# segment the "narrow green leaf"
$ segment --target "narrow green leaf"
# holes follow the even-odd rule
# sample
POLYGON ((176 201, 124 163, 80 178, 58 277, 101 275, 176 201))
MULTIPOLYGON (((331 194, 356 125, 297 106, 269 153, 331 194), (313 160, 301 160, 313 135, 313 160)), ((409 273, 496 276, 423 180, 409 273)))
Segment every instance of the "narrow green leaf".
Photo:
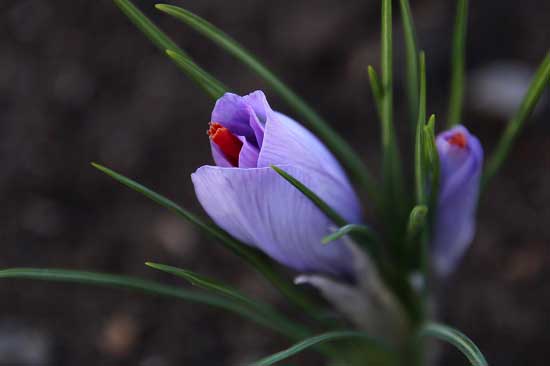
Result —
MULTIPOLYGON (((375 236, 374 232, 370 231, 369 235, 365 235, 367 228, 365 227, 360 228, 360 225, 349 225, 347 221, 335 211, 323 200, 306 186, 291 175, 280 168, 272 165, 271 168, 273 169, 282 177, 296 188, 302 193, 329 218, 333 223, 342 229, 331 235, 335 235, 341 237, 346 234, 345 231, 350 234, 354 242, 364 246, 375 261, 380 265, 380 248, 378 244, 375 240, 375 236)), ((335 239, 330 235, 322 240, 324 244, 335 239), (324 240, 328 238, 328 241, 324 240)))
POLYGON ((406 85, 410 116, 411 124, 413 127, 417 119, 419 98, 419 78, 418 53, 416 35, 414 24, 409 1, 407 0, 400 0, 401 17, 403 24, 403 32, 405 44, 406 56, 406 85))
POLYGON ((442 324, 432 323, 428 323, 420 329, 419 336, 424 337, 430 336, 449 343, 453 345, 463 353, 469 361, 472 366, 489 366, 485 358, 477 346, 466 335, 455 329, 442 324))
POLYGON ((327 244, 331 242, 339 239, 349 234, 353 234, 361 236, 365 238, 372 243, 376 243, 379 239, 376 233, 369 227, 365 225, 353 224, 349 224, 339 228, 339 229, 323 238, 322 243, 327 244))
POLYGON ((382 0, 381 42, 381 83, 383 92, 381 113, 382 121, 381 129, 382 137, 382 163, 383 185, 386 189, 386 209, 392 211, 397 211, 402 201, 402 178, 399 154, 399 150, 397 145, 393 123, 393 66, 392 55, 393 51, 392 38, 392 0, 382 0))
POLYGON ((424 126, 424 154, 429 178, 430 194, 427 201, 428 207, 432 212, 436 212, 435 206, 437 201, 439 186, 440 165, 439 160, 439 154, 435 142, 435 121, 436 117, 432 114, 429 119, 427 125, 424 126))
POLYGON ((383 89, 380 83, 380 81, 375 69, 370 65, 368 65, 368 72, 369 80, 373 97, 375 101, 375 105, 380 119, 382 119, 382 113, 381 115, 383 109, 382 105, 383 93, 383 89))
POLYGON ((526 121, 531 115, 537 104, 543 92, 550 82, 550 54, 547 54, 543 61, 536 72, 521 105, 513 118, 511 119, 502 135, 494 152, 488 161, 486 167, 482 180, 482 190, 486 188, 489 182, 496 174, 508 156, 513 145, 516 139, 519 135, 526 121))
POLYGON ((333 223, 339 226, 344 226, 348 224, 344 218, 343 218, 323 200, 317 195, 307 187, 295 178, 280 168, 272 165, 271 168, 277 172, 281 176, 301 192, 317 206, 327 217, 333 221, 333 223))
POLYGON ((148 39, 163 52, 167 49, 173 50, 185 55, 187 54, 172 40, 149 19, 129 0, 112 0, 137 28, 141 30, 148 39))
POLYGON ((169 50, 173 53, 179 55, 179 61, 185 60, 185 66, 179 63, 178 64, 183 71, 194 81, 200 85, 210 96, 214 98, 216 94, 225 89, 222 83, 209 74, 198 65, 192 61, 188 54, 179 47, 149 19, 129 0, 112 0, 121 10, 134 24, 139 29, 143 32, 148 39, 163 52, 169 50), (213 85, 212 90, 204 88, 204 78, 208 79, 210 84, 213 85))
POLYGON ((428 212, 428 207, 425 205, 416 205, 411 211, 409 218, 409 222, 407 228, 407 237, 412 239, 418 236, 425 226, 428 212))
POLYGON ((451 127, 461 122, 465 85, 465 69, 466 47, 466 42, 468 10, 468 0, 458 0, 457 5, 452 47, 451 62, 451 83, 449 100, 448 121, 448 126, 451 127))
POLYGON ((288 358, 309 348, 318 344, 339 339, 354 338, 359 338, 365 340, 365 348, 384 352, 390 356, 392 355, 391 350, 389 347, 378 340, 373 338, 368 334, 364 332, 354 331, 336 331, 334 332, 329 332, 303 340, 289 348, 277 353, 271 355, 251 364, 250 366, 269 366, 288 358))
POLYGON ((273 89, 277 93, 304 118, 304 122, 308 123, 311 128, 327 145, 347 168, 357 182, 364 186, 373 197, 378 197, 376 186, 368 170, 361 159, 351 148, 348 143, 331 128, 328 123, 301 98, 278 78, 278 77, 237 42, 217 27, 198 16, 182 8, 166 4, 157 4, 156 8, 176 18, 217 44, 238 59, 266 81, 273 89))
POLYGON ((256 250, 235 239, 217 226, 207 224, 196 216, 165 197, 130 179, 110 169, 95 163, 91 163, 94 167, 126 186, 134 190, 173 212, 179 216, 189 221, 197 226, 205 232, 219 241, 234 253, 245 260, 249 264, 259 272, 284 295, 295 304, 313 315, 317 313, 316 305, 304 293, 300 291, 291 283, 282 277, 282 275, 274 270, 270 261, 256 250))
POLYGON ((250 312, 250 309, 240 304, 222 297, 193 291, 187 291, 176 287, 159 284, 155 282, 138 278, 120 275, 72 270, 56 269, 15 268, 11 269, 0 270, 0 278, 30 279, 39 280, 63 282, 73 282, 77 283, 122 288, 140 291, 149 294, 159 295, 194 302, 211 306, 232 312, 251 320, 261 325, 281 333, 281 329, 274 328, 272 323, 265 316, 250 312))
POLYGON ((417 204, 425 204, 426 202, 425 194, 426 186, 425 181, 426 173, 424 149, 424 128, 426 121, 426 83, 425 60, 425 56, 424 52, 420 52, 419 58, 420 70, 420 84, 418 112, 418 116, 416 128, 415 149, 415 172, 416 194, 416 198, 417 204))
POLYGON ((231 287, 220 282, 205 277, 191 271, 167 265, 157 263, 147 262, 144 264, 151 268, 177 276, 186 280, 191 284, 200 288, 216 292, 231 299, 235 300, 253 308, 260 308, 262 307, 259 302, 253 300, 231 287))
POLYGON ((215 100, 221 97, 228 89, 216 79, 199 67, 187 57, 186 57, 179 53, 171 50, 166 50, 166 54, 187 74, 191 76, 197 83, 211 98, 215 100))
POLYGON ((147 266, 182 278, 188 281, 193 285, 209 291, 212 291, 237 302, 249 307, 249 312, 257 312, 259 316, 263 316, 270 322, 273 329, 278 329, 283 333, 293 338, 299 338, 305 336, 311 333, 304 327, 291 321, 267 304, 254 300, 243 294, 239 291, 227 285, 215 280, 207 278, 191 271, 167 265, 155 263, 147 262, 147 266))

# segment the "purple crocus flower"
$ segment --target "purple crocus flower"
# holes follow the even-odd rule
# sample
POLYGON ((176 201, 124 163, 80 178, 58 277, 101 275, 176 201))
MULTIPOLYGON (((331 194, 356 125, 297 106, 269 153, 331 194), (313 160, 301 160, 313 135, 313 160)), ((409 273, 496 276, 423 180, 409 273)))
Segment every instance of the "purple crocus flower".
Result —
POLYGON ((263 92, 257 91, 242 97, 228 92, 216 102, 208 131, 212 153, 216 166, 202 166, 191 176, 198 199, 205 210, 215 223, 238 239, 261 250, 276 260, 301 272, 320 273, 349 276, 352 272, 352 259, 349 249, 340 243, 321 245, 321 239, 329 233, 333 225, 329 219, 300 192, 275 172, 270 165, 277 165, 302 182, 329 204, 350 223, 360 223, 361 211, 358 198, 354 192, 341 166, 325 146, 311 133, 294 120, 271 109, 263 92))
POLYGON ((436 143, 440 162, 440 183, 437 208, 432 246, 437 272, 444 276, 450 273, 456 266, 474 237, 475 229, 475 218, 483 160, 483 149, 478 139, 474 136, 463 126, 457 126, 438 135, 436 139, 436 143))

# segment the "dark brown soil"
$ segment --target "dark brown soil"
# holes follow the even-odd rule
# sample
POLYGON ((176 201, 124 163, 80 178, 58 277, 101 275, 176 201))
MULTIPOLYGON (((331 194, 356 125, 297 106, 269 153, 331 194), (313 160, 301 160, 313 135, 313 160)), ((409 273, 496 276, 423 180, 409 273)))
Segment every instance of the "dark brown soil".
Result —
MULTIPOLYGON (((88 165, 92 161, 103 163, 151 187, 201 215, 188 175, 211 160, 205 132, 213 103, 137 31, 110 1, 23 0, 0 2, 0 199, 0 233, 2 248, 0 267, 58 267, 115 272, 175 283, 174 279, 143 266, 147 260, 177 265, 224 280, 254 296, 285 307, 279 296, 233 255, 163 209, 107 178, 88 165)), ((115 290, 39 282, 2 280, 0 286, 0 352, 12 340, 23 365, 236 365, 287 347, 287 341, 239 318, 203 306, 115 290)), ((474 338, 492 365, 547 365, 550 316, 550 109, 547 96, 539 113, 526 128, 507 163, 481 200, 478 235, 462 266, 441 291, 442 318, 474 338)), ((364 70, 367 64, 379 64, 379 6, 377 1, 259 1, 190 0, 178 3, 219 25, 253 51, 321 111, 361 154, 376 172, 379 155, 379 129, 364 70)), ((550 46, 550 2, 541 0, 472 1, 468 50, 469 71, 502 60, 513 60, 535 68, 550 46)), ((429 109, 444 121, 448 83, 448 65, 454 2, 423 0, 412 3, 421 45, 427 52, 429 79, 429 109)), ((136 1, 207 69, 242 94, 265 86, 257 77, 205 39, 152 8, 154 1, 136 1)), ((469 108, 464 121, 479 136, 490 155, 505 121, 469 108)), ((403 90, 403 67, 397 65, 396 123, 402 142, 409 139, 403 90)), ((465 359, 456 351, 446 347, 442 365, 465 365, 465 359)), ((308 352, 296 360, 298 365, 320 364, 316 356, 308 352)), ((402 38, 397 25, 395 38, 398 63, 402 58, 402 38)), ((272 105, 284 112, 289 108, 266 89, 272 105)), ((0 364, 13 365, 5 355, 0 364)), ((402 144, 402 151, 411 152, 409 144, 402 144)))

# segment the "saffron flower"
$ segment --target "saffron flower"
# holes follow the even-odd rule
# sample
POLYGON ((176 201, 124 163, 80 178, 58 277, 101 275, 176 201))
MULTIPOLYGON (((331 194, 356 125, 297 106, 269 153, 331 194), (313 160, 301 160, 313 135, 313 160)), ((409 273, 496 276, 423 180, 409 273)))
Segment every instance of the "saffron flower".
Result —
POLYGON ((322 238, 329 233, 333 224, 310 200, 275 172, 271 166, 278 166, 305 184, 350 223, 358 223, 362 220, 359 201, 340 164, 324 145, 311 133, 294 120, 271 109, 263 92, 257 91, 242 97, 228 92, 218 100, 213 110, 208 132, 215 166, 202 166, 191 176, 198 199, 205 210, 215 223, 236 238, 261 250, 280 263, 302 272, 311 273, 324 273, 337 276, 351 276, 353 271, 352 257, 348 248, 340 243, 321 245, 322 238))
POLYGON ((473 239, 475 232, 475 216, 477 207, 481 174, 483 162, 483 149, 478 139, 474 136, 463 126, 457 126, 438 135, 436 139, 436 143, 440 162, 440 180, 433 240, 432 244, 436 271, 444 276, 453 271, 473 239))

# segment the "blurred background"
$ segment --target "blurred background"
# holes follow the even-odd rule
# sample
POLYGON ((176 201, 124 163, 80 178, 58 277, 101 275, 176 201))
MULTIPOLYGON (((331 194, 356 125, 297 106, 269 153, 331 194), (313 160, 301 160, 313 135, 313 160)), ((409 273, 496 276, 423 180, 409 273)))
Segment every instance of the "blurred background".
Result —
MULTIPOLYGON (((213 103, 166 58, 125 17, 109 0, 89 1, 53 0, 0 1, 0 230, 1 246, 0 267, 58 267, 112 272, 180 283, 143 265, 148 260, 175 265, 224 280, 249 293, 285 308, 281 298, 257 275, 219 245, 208 240, 187 223, 93 169, 88 163, 98 161, 168 196, 193 211, 203 214, 194 196, 190 175, 198 166, 212 163, 205 132, 213 103)), ((239 318, 203 306, 117 290, 29 281, 1 280, 0 285, 0 365, 237 365, 287 347, 287 341, 239 318)), ((547 94, 513 150, 509 160, 480 202, 478 235, 459 270, 441 288, 441 317, 473 338, 494 365, 547 365, 547 345, 550 339, 550 108, 547 94)), ((366 78, 366 64, 379 65, 379 0, 224 1, 220 0, 173 1, 206 18, 243 43, 327 117, 376 172, 379 158, 379 128, 366 78)), ((511 112, 515 110, 533 72, 550 45, 550 2, 542 0, 471 1, 468 40, 468 82, 466 123, 490 153, 511 112)), ((441 125, 445 120, 454 1, 423 0, 411 1, 421 46, 427 52, 429 112, 437 114, 441 125)), ((263 82, 223 51, 170 17, 155 11, 151 0, 134 1, 202 65, 241 94, 265 87, 263 82)), ((406 162, 412 158, 403 90, 402 38, 398 8, 395 9, 396 122, 406 162)), ((465 365, 465 361, 454 349, 444 348, 442 365, 465 365)), ((299 365, 320 364, 310 351, 295 359, 299 365)), ((289 108, 266 89, 271 105, 284 112, 289 108)))

